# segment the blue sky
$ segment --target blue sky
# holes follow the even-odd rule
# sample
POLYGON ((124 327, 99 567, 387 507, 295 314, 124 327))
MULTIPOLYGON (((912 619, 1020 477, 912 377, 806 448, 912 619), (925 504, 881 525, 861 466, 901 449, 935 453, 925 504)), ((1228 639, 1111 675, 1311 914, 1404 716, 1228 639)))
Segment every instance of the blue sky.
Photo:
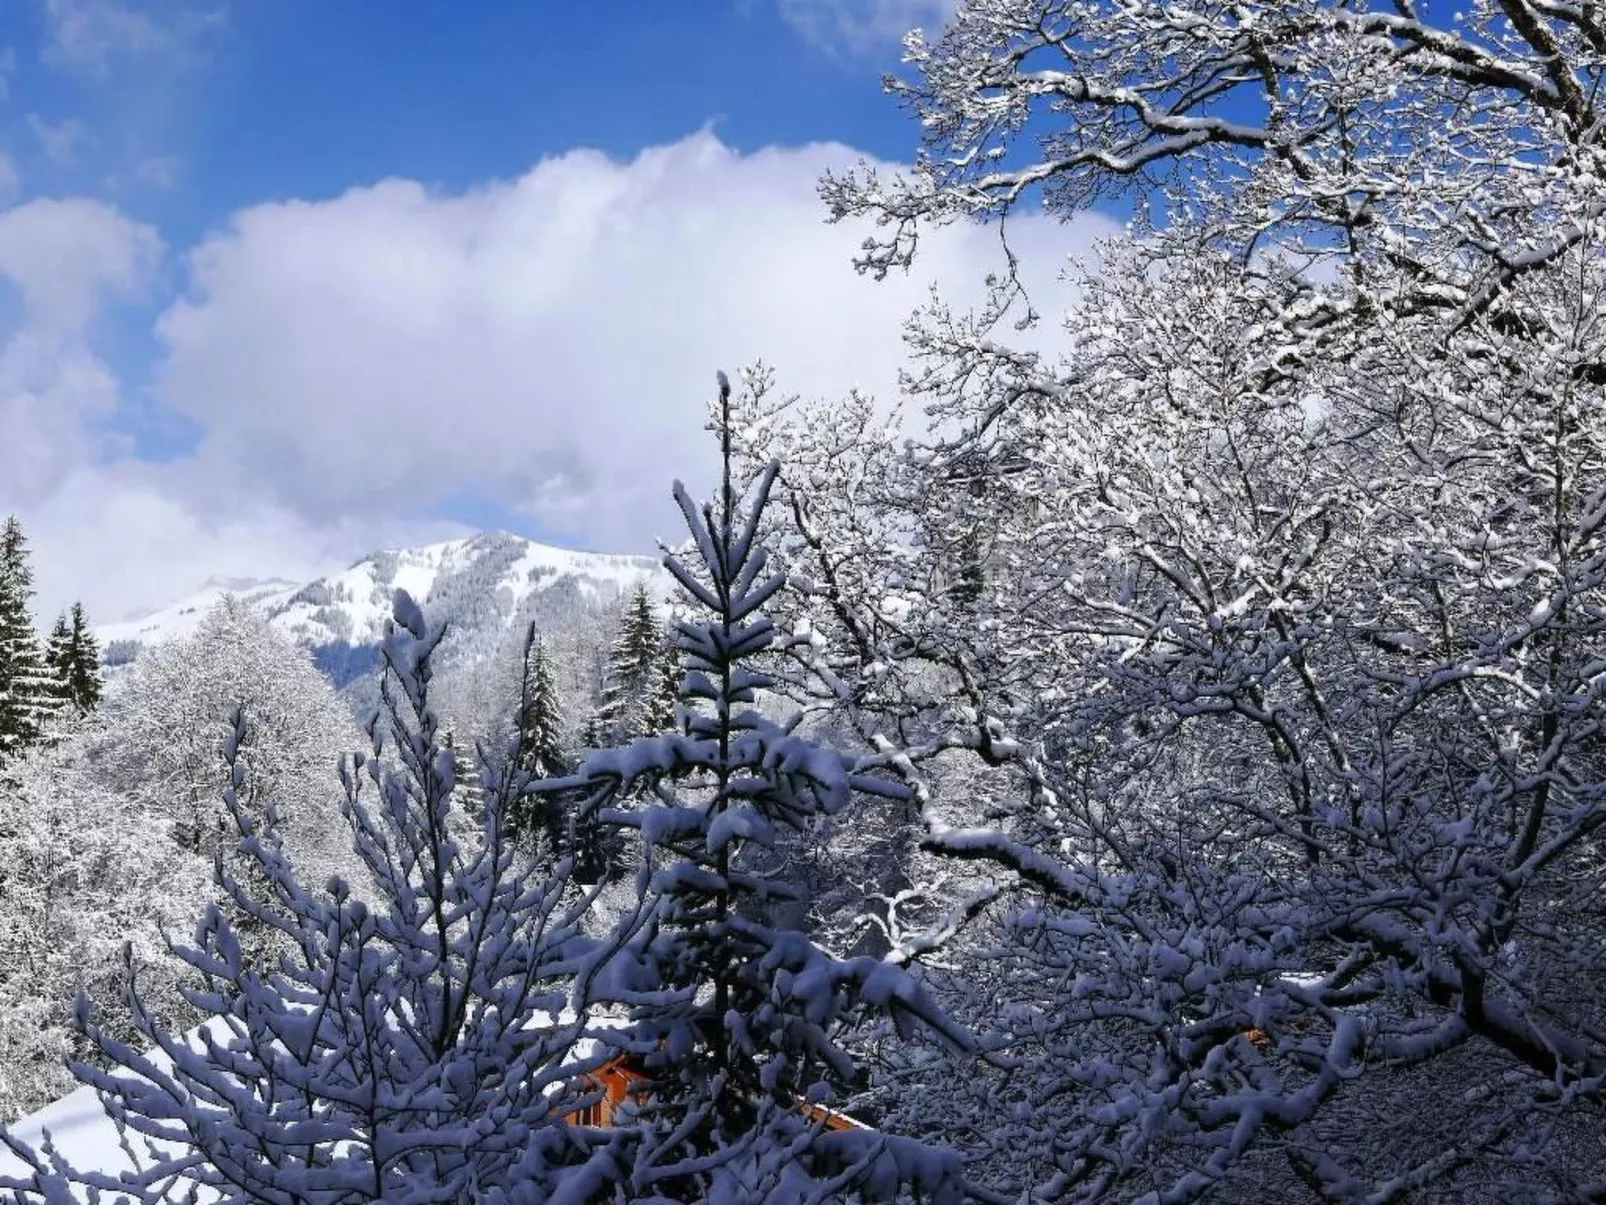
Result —
MULTIPOLYGON (((42 612, 80 596, 103 618, 170 600, 211 575, 307 576, 376 548, 498 526, 570 546, 637 551, 674 532, 668 480, 707 470, 701 407, 714 371, 765 358, 787 391, 819 396, 857 386, 895 394, 901 324, 936 279, 961 293, 995 265, 996 242, 977 231, 940 239, 913 278, 875 285, 848 265, 862 232, 825 226, 813 182, 864 157, 893 166, 911 156, 919 130, 881 90, 881 75, 898 67, 900 30, 942 21, 946 0, 714 0, 607 8, 520 2, 248 0, 13 0, 0 24, 0 509, 20 512, 33 537, 42 612)), ((1089 230, 1024 231, 1056 254, 1085 245, 1089 230)))
MULTIPOLYGON (((821 38, 782 12, 835 7, 740 0, 638 5, 622 20, 616 10, 500 0, 455 7, 438 0, 399 0, 381 5, 310 0, 235 0, 230 4, 19 0, 0 20, 0 44, 11 49, 7 152, 24 169, 23 195, 67 192, 116 195, 132 215, 155 222, 171 243, 191 242, 240 207, 272 199, 328 197, 356 184, 397 174, 454 189, 522 172, 539 158, 584 145, 622 158, 710 125, 737 150, 833 139, 890 159, 907 150, 913 127, 881 94, 880 76, 899 65, 896 38, 821 38), (147 37, 113 28, 87 32, 73 57, 51 49, 67 12, 110 26, 115 11, 159 25, 147 37), (50 159, 34 121, 58 130, 83 127, 67 162, 50 159)), ((942 7, 910 3, 887 6, 917 19, 942 7)))

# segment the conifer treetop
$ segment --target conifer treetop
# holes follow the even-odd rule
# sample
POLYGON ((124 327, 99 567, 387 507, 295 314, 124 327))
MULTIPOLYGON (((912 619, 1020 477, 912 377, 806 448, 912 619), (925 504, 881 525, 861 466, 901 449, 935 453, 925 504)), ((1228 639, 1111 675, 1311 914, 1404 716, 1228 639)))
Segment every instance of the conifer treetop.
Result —
POLYGON ((722 436, 723 468, 718 501, 699 506, 679 481, 673 491, 691 536, 689 558, 666 553, 665 566, 704 616, 675 620, 675 646, 684 664, 676 730, 590 753, 575 774, 533 788, 578 793, 602 823, 639 829, 646 849, 636 878, 642 905, 605 975, 581 984, 588 1000, 630 1007, 633 1020, 625 1040, 652 1077, 634 1144, 632 1186, 682 1199, 791 1200, 841 1176, 838 1186, 890 1184, 957 1201, 964 1177, 951 1153, 869 1130, 826 1132, 799 1112, 799 1101, 822 1102, 854 1074, 854 1063, 832 1036, 840 1023, 868 1016, 890 1017, 900 1028, 921 1025, 963 1049, 971 1042, 904 970, 872 957, 837 959, 800 932, 773 927, 767 916, 778 886, 745 869, 744 850, 771 845, 783 829, 844 810, 859 793, 904 798, 909 789, 884 775, 885 760, 847 756, 761 714, 756 693, 776 683, 771 656, 789 641, 764 610, 786 583, 756 536, 778 466, 768 464, 741 497, 732 480, 728 427, 729 387, 723 376, 716 418, 722 436), (648 803, 626 808, 615 806, 641 780, 654 784, 648 803))
POLYGON ((27 553, 27 542, 20 522, 13 514, 0 529, 0 766, 43 738, 47 724, 59 705, 55 681, 40 646, 29 604, 33 594, 33 576, 27 553))

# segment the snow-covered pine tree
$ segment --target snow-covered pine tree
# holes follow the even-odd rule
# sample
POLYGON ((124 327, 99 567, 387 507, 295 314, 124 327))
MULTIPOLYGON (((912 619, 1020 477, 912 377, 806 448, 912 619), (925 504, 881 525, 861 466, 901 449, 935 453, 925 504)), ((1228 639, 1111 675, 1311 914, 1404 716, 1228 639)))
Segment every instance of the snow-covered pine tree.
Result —
MULTIPOLYGON (((557 777, 568 771, 568 761, 564 748, 562 713, 544 642, 532 622, 527 631, 523 651, 519 708, 515 714, 517 741, 513 766, 533 780, 557 777)), ((541 848, 554 855, 563 849, 566 837, 565 808, 557 797, 540 795, 520 795, 511 806, 508 818, 509 831, 529 848, 541 848)))
POLYGON ((55 710, 57 701, 50 672, 44 660, 28 603, 32 596, 32 571, 28 560, 26 539, 19 520, 13 514, 0 529, 0 766, 40 740, 47 720, 55 710))
POLYGON ((676 727, 680 688, 683 672, 680 656, 673 640, 665 640, 665 647, 652 676, 646 684, 646 695, 643 708, 646 734, 668 731, 676 727))
POLYGON ((599 947, 578 929, 590 899, 566 891, 567 862, 545 869, 514 858, 502 820, 523 775, 489 772, 483 822, 471 842, 453 830, 454 763, 427 697, 440 630, 428 635, 418 606, 398 590, 385 638, 384 717, 370 723, 373 757, 354 756, 340 767, 346 806, 374 892, 364 901, 338 876, 323 891, 311 889, 241 801, 249 780, 240 754, 248 719, 237 711, 224 755, 231 769, 225 797, 260 892, 230 874, 222 882, 236 909, 283 933, 291 949, 270 975, 250 968, 226 910, 211 906, 197 928, 194 946, 176 951, 205 982, 188 996, 209 1017, 199 1030, 179 1035, 154 1022, 136 989, 128 993, 142 1037, 158 1054, 149 1058, 99 1027, 88 1001, 80 1001, 79 1024, 114 1070, 72 1064, 75 1076, 98 1089, 134 1152, 138 1135, 142 1167, 122 1179, 7 1141, 31 1171, 0 1178, 16 1200, 72 1201, 69 1192, 97 1189, 143 1205, 186 1199, 300 1205, 493 1201, 515 1203, 598 1199, 613 1167, 607 1132, 569 1127, 563 1118, 589 1101, 578 1077, 595 1062, 575 1048, 584 1023, 567 1009, 572 979, 599 947))
POLYGON ((64 700, 67 696, 66 669, 71 632, 65 613, 59 613, 45 645, 44 659, 46 667, 53 679, 55 694, 64 700))
POLYGON ((464 752, 453 728, 445 727, 443 738, 443 746, 452 763, 452 772, 455 785, 452 794, 453 805, 464 814, 473 815, 478 813, 478 794, 475 784, 476 775, 471 760, 464 752))
POLYGON ((638 581, 631 591, 607 665, 601 697, 586 727, 586 744, 598 748, 622 743, 663 729, 654 725, 672 714, 673 688, 665 692, 666 662, 671 662, 665 634, 646 581, 638 581), (663 703, 666 693, 671 703, 667 709, 663 703))
MULTIPOLYGON (((603 674, 601 696, 586 725, 581 742, 586 748, 606 748, 671 729, 680 677, 679 663, 645 580, 637 580, 631 591, 603 674)), ((594 815, 582 814, 575 817, 575 835, 580 877, 586 881, 620 874, 634 860, 623 834, 597 826, 594 815)), ((625 798, 641 799, 653 791, 650 776, 633 782, 625 798)))
POLYGON ((48 677, 52 709, 57 717, 77 714, 71 703, 68 681, 68 666, 71 631, 64 612, 57 619, 45 644, 43 657, 45 670, 48 677))
POLYGON ((88 623, 86 612, 81 602, 75 601, 70 612, 70 627, 62 676, 70 702, 79 714, 86 714, 98 709, 102 692, 102 682, 98 641, 88 623))
POLYGON ((646 851, 636 877, 643 904, 608 975, 590 984, 590 999, 629 1006, 633 1017, 626 1044, 650 1075, 632 1139, 629 1192, 653 1200, 751 1202, 847 1199, 857 1193, 888 1200, 909 1189, 929 1201, 957 1201, 964 1191, 957 1161, 947 1152, 865 1129, 826 1130, 823 1114, 804 1111, 854 1076, 856 1068, 831 1035, 843 1021, 879 1012, 903 1027, 922 1023, 963 1047, 970 1042, 900 968, 872 958, 836 959, 799 932, 774 928, 766 920, 773 885, 744 869, 744 849, 772 843, 779 829, 845 809, 857 795, 903 797, 906 787, 878 773, 895 755, 857 760, 812 742, 754 711, 755 693, 775 683, 763 660, 787 640, 761 609, 784 586, 785 575, 767 572, 767 553, 755 538, 777 465, 768 466, 741 504, 731 481, 728 383, 721 372, 716 426, 721 431, 725 470, 718 503, 698 508, 678 481, 674 488, 700 565, 666 555, 666 567, 708 618, 676 621, 676 647, 685 662, 679 730, 589 754, 574 776, 537 785, 538 791, 584 791, 583 807, 607 824, 639 829, 646 851), (655 783, 655 802, 612 808, 642 780, 655 783))
POLYGON ((76 715, 86 715, 98 707, 102 688, 98 646, 81 603, 74 602, 69 623, 67 614, 59 614, 46 645, 45 663, 52 680, 52 692, 60 705, 76 715))

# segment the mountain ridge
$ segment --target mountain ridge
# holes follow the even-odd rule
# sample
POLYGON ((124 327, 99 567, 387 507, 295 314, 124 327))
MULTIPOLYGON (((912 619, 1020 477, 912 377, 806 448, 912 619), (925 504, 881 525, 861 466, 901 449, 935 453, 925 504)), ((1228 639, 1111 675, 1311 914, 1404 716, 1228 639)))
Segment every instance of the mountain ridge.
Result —
POLYGON ((309 651, 320 668, 342 689, 377 668, 379 647, 395 588, 406 588, 432 622, 449 624, 447 659, 461 661, 490 654, 530 621, 544 627, 561 627, 607 610, 636 580, 644 580, 658 597, 668 593, 668 578, 656 556, 583 552, 540 543, 510 533, 493 531, 420 546, 376 550, 341 570, 300 583, 278 578, 212 578, 196 591, 164 607, 95 627, 109 669, 135 661, 141 650, 194 633, 208 611, 230 593, 243 601, 272 627, 309 651))

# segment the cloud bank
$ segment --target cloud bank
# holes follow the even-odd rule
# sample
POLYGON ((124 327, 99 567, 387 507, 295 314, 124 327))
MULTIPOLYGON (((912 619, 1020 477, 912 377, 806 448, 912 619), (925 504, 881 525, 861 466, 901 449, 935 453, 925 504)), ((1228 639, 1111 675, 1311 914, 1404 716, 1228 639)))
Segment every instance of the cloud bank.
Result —
MULTIPOLYGON (((154 323, 159 346, 152 397, 202 433, 190 453, 158 464, 98 457, 89 446, 96 423, 117 407, 120 388, 86 352, 53 404, 80 416, 65 444, 40 418, 13 428, 13 416, 40 404, 18 390, 6 429, 24 429, 28 448, 55 448, 53 466, 17 495, 36 515, 36 546, 54 562, 52 599, 80 595, 107 616, 129 606, 156 605, 210 573, 309 573, 317 557, 351 556, 449 530, 465 498, 486 512, 514 516, 528 535, 605 551, 650 549, 654 537, 675 535, 670 479, 710 480, 714 446, 701 427, 715 369, 733 370, 760 357, 777 369, 781 388, 808 396, 836 395, 858 385, 884 397, 895 394, 903 326, 935 280, 961 301, 1001 257, 996 231, 952 228, 930 239, 910 276, 878 283, 858 276, 850 266, 865 231, 826 225, 814 182, 826 167, 841 167, 859 157, 843 145, 820 144, 739 154, 706 131, 620 162, 583 149, 543 161, 518 178, 446 193, 409 180, 389 180, 317 201, 276 202, 239 211, 223 229, 176 258, 182 291, 154 323)), ((93 304, 133 288, 153 255, 153 235, 113 213, 79 214, 107 243, 72 255, 77 268, 60 286, 22 250, 36 244, 19 232, 9 244, 0 214, 0 268, 32 299, 24 330, 74 330, 61 346, 81 346, 93 304)), ((1035 269, 1040 309, 1063 257, 1112 229, 1094 217, 1068 227, 1023 217, 1011 229, 1011 245, 1035 269)))

